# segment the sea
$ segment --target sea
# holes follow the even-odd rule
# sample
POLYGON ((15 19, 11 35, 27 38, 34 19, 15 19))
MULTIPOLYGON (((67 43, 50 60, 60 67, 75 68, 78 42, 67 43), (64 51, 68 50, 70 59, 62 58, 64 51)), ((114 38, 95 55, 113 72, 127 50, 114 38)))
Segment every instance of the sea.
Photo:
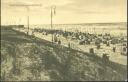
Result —
MULTIPOLYGON (((47 24, 35 25, 30 25, 30 28, 33 29, 37 28, 40 29, 45 29, 60 30, 72 32, 86 32, 92 34, 103 34, 108 33, 115 36, 127 36, 127 24, 126 22, 123 22, 119 23, 88 23, 74 24, 53 24, 51 28, 51 24, 47 24)), ((27 29, 27 26, 26 27, 27 29)))

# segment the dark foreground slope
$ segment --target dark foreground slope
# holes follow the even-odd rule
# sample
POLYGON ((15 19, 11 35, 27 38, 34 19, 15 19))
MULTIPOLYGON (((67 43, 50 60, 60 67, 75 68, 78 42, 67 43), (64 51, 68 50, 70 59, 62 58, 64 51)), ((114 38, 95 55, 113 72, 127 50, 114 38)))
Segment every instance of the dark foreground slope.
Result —
POLYGON ((28 36, 23 33, 16 31, 10 28, 1 28, 1 76, 1 80, 11 80, 15 81, 20 80, 24 81, 29 80, 53 80, 51 81, 56 80, 72 81, 83 80, 125 80, 126 78, 126 66, 125 66, 111 62, 105 63, 104 64, 102 59, 93 54, 86 53, 69 49, 65 47, 59 45, 51 44, 50 42, 43 40, 40 39, 33 36, 28 36))

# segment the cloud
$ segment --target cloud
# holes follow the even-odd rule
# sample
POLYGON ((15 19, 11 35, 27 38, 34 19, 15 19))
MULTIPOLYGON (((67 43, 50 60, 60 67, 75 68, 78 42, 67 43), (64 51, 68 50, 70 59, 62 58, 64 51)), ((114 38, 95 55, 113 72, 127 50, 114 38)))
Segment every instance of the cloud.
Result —
POLYGON ((127 13, 126 15, 127 9, 127 3, 126 5, 127 0, 1 0, 2 6, 1 5, 2 11, 2 19, 11 17, 16 16, 21 18, 26 16, 28 14, 26 8, 24 7, 12 7, 8 5, 13 4, 19 5, 23 4, 27 5, 38 4, 42 4, 42 6, 40 7, 30 7, 29 16, 30 14, 31 18, 37 20, 32 20, 33 22, 33 23, 38 21, 40 22, 38 23, 43 23, 39 21, 46 21, 48 23, 50 19, 50 9, 52 5, 56 5, 56 22, 60 23, 85 22, 101 22, 122 21, 126 21, 127 13))
POLYGON ((102 13, 100 14, 105 13, 107 13, 105 14, 112 12, 117 12, 115 11, 121 12, 121 10, 127 11, 126 10, 126 0, 72 0, 72 3, 69 3, 65 5, 59 7, 60 11, 62 8, 62 10, 71 12, 76 13, 78 13, 83 14, 81 13, 85 14, 89 14, 88 13, 92 14, 95 13, 93 14, 102 13))

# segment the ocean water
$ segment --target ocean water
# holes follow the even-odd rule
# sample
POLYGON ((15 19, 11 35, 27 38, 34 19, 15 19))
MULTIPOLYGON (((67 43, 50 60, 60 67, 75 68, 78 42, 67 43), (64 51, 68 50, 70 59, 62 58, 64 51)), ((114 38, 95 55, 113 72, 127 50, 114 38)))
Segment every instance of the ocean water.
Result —
POLYGON ((30 28, 35 29, 33 28, 38 28, 42 29, 40 28, 49 29, 60 30, 74 32, 85 32, 93 34, 101 34, 110 33, 111 35, 122 36, 127 36, 127 24, 125 23, 118 23, 114 24, 116 23, 112 24, 114 23, 108 24, 109 23, 104 24, 100 23, 102 24, 95 24, 91 23, 93 24, 54 24, 52 28, 51 29, 51 25, 50 24, 38 25, 31 25, 30 28))

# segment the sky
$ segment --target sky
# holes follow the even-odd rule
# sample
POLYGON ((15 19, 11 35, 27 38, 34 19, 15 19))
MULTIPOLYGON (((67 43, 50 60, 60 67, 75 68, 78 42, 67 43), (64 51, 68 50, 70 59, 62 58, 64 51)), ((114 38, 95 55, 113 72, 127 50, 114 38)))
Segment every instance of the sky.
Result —
POLYGON ((30 20, 30 24, 50 24, 50 10, 52 5, 55 5, 56 7, 56 15, 53 16, 53 23, 56 24, 62 24, 87 23, 97 23, 114 22, 126 22, 127 20, 127 0, 1 0, 1 24, 27 24, 27 17, 29 14, 30 20), (29 12, 28 12, 26 7, 16 6, 9 6, 12 5, 35 5, 33 4, 38 4, 42 6, 33 6, 29 7, 29 12))

